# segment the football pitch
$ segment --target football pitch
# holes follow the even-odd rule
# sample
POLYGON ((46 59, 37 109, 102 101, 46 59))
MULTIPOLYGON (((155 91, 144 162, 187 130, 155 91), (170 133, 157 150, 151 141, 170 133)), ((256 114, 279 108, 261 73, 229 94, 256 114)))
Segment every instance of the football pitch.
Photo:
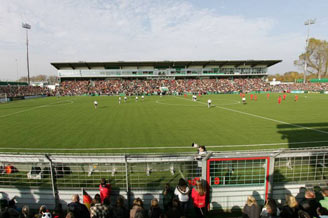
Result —
POLYGON ((197 102, 193 102, 190 96, 148 96, 142 101, 140 97, 136 103, 134 96, 129 97, 127 102, 118 103, 118 97, 106 96, 51 97, 10 102, 5 104, 0 104, 0 152, 18 152, 95 153, 154 153, 165 152, 169 153, 188 152, 196 152, 191 146, 192 142, 206 146, 209 151, 221 151, 263 149, 308 147, 313 146, 328 146, 328 95, 320 94, 299 94, 299 99, 295 103, 294 94, 287 94, 287 98, 278 104, 278 94, 271 94, 268 100, 266 94, 257 94, 257 100, 250 100, 250 95, 246 95, 248 104, 241 104, 241 96, 232 94, 222 95, 206 95, 198 97, 197 102), (210 97, 212 101, 212 108, 207 108, 207 101, 210 97), (99 102, 96 110, 93 104, 94 100, 99 102))

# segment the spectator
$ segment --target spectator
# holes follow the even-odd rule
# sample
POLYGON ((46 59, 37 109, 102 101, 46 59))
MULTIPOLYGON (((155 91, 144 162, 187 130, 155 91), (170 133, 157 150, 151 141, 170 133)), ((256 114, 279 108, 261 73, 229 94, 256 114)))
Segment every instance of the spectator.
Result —
POLYGON ((173 206, 172 205, 172 201, 174 196, 174 193, 168 182, 165 186, 163 192, 162 190, 163 198, 163 205, 165 213, 167 210, 168 212, 169 207, 173 206))
POLYGON ((2 218, 9 217, 8 208, 8 201, 5 199, 0 199, 0 218, 2 218))
POLYGON ((21 210, 21 212, 19 218, 31 218, 29 207, 30 206, 24 205, 21 210))
POLYGON ((321 208, 317 208, 317 213, 319 216, 319 218, 328 218, 328 210, 326 208, 322 207, 321 208))
POLYGON ((172 218, 181 218, 183 216, 180 205, 179 204, 179 200, 177 199, 173 199, 172 202, 172 207, 170 207, 168 211, 166 213, 167 217, 172 218))
POLYGON ((298 213, 298 218, 311 218, 311 217, 308 213, 303 210, 299 210, 298 213))
POLYGON ((15 197, 9 201, 8 204, 8 210, 9 218, 18 218, 20 214, 19 213, 16 208, 16 206, 15 197))
POLYGON ((276 203, 274 199, 269 198, 266 203, 261 213, 261 218, 278 218, 280 213, 279 208, 278 208, 276 203))
MULTIPOLYGON (((139 198, 135 199, 133 202, 133 206, 131 210, 130 211, 130 218, 136 218, 136 213, 139 212, 137 213, 142 213, 143 216, 146 213, 143 207, 143 203, 141 199, 139 198)), ((141 216, 140 214, 137 216, 141 216)))
POLYGON ((298 203, 295 197, 291 195, 286 195, 286 205, 282 208, 281 215, 280 213, 281 218, 298 218, 298 214, 299 208, 298 203))
POLYGON ((109 198, 110 200, 111 186, 109 183, 108 185, 105 178, 103 178, 102 177, 101 182, 99 186, 100 195, 101 199, 101 203, 103 203, 105 198, 109 198))
POLYGON ((94 198, 94 206, 90 207, 90 217, 93 218, 108 218, 110 217, 109 213, 110 213, 108 206, 104 205, 101 204, 101 199, 99 194, 96 194, 94 198))
POLYGON ((319 202, 321 205, 323 207, 327 209, 328 209, 328 188, 324 188, 322 191, 322 196, 323 194, 324 199, 319 201, 319 202))
POLYGON ((39 209, 38 214, 37 213, 36 217, 41 218, 43 213, 44 213, 48 210, 46 205, 41 205, 39 209))
POLYGON ((187 185, 186 181, 182 178, 180 178, 179 182, 174 192, 175 195, 177 195, 180 202, 180 204, 182 211, 183 215, 186 216, 188 210, 188 206, 190 190, 188 186, 187 185))
POLYGON ((205 217, 207 211, 206 206, 206 191, 201 181, 197 180, 195 188, 192 189, 191 197, 192 197, 194 207, 195 211, 197 217, 205 217))
POLYGON ((151 218, 160 218, 161 214, 162 216, 162 211, 159 206, 158 202, 159 201, 155 198, 151 200, 151 205, 148 213, 148 217, 151 218))
POLYGON ((303 199, 300 203, 300 207, 306 212, 311 216, 309 217, 318 217, 317 210, 319 208, 321 208, 321 206, 319 202, 315 199, 315 195, 313 191, 307 190, 305 193, 305 199, 303 199))
POLYGON ((75 218, 74 214, 72 212, 68 212, 66 216, 66 218, 75 218))
POLYGON ((259 218, 260 216, 260 208, 257 203, 256 199, 252 196, 249 196, 248 195, 247 200, 242 212, 243 214, 243 218, 259 218))
POLYGON ((123 197, 119 197, 116 201, 116 205, 113 209, 113 217, 116 218, 128 218, 129 216, 129 212, 124 205, 124 201, 123 197))
POLYGON ((80 203, 80 200, 79 195, 76 194, 72 196, 72 202, 67 205, 68 212, 72 212, 76 218, 90 218, 90 214, 89 211, 85 205, 80 203))

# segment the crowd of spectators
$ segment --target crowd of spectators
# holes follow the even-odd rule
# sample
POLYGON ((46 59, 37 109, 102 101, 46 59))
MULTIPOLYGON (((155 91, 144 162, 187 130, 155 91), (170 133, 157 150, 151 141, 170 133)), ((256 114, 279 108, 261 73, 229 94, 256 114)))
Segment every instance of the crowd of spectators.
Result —
POLYGON ((283 205, 279 205, 274 199, 268 198, 262 208, 258 205, 256 199, 252 196, 248 196, 246 203, 242 211, 243 218, 328 218, 328 189, 323 189, 322 191, 316 194, 311 190, 306 190, 303 196, 297 198, 290 194, 286 195, 285 203, 283 205))
POLYGON ((204 182, 199 180, 194 188, 188 186, 187 182, 182 177, 174 190, 168 183, 162 191, 163 199, 163 209, 160 205, 161 202, 156 198, 151 199, 150 205, 149 209, 145 209, 143 200, 139 198, 134 199, 131 209, 128 209, 125 205, 126 200, 121 196, 117 197, 114 205, 111 205, 111 185, 106 183, 106 179, 102 179, 99 188, 99 194, 97 193, 93 199, 85 192, 83 194, 83 203, 80 202, 80 196, 75 193, 72 197, 72 201, 67 205, 67 209, 64 213, 61 206, 57 206, 53 211, 49 210, 46 205, 42 205, 38 211, 33 215, 26 204, 19 212, 15 205, 15 199, 10 200, 9 202, 5 199, 0 199, 0 218, 40 218, 44 217, 57 218, 185 218, 193 216, 193 214, 200 218, 205 217, 207 212, 206 201, 207 196, 204 182), (194 208, 194 214, 191 209, 191 202, 193 202, 194 208), (90 199, 90 201, 85 199, 90 199))
POLYGON ((158 94, 164 91, 168 94, 176 94, 181 95, 185 93, 205 94, 212 93, 226 93, 241 92, 246 93, 254 91, 287 92, 294 90, 310 91, 319 92, 328 90, 328 83, 293 83, 272 85, 260 78, 235 78, 233 79, 221 78, 215 79, 181 79, 165 80, 161 79, 143 80, 118 79, 112 80, 76 80, 63 81, 53 92, 47 88, 44 88, 36 86, 0 86, 0 93, 7 93, 7 97, 13 97, 35 95, 55 95, 55 94, 64 96, 83 95, 118 95, 123 93, 127 95, 139 95, 158 94), (161 89, 165 86, 165 90, 161 89))
POLYGON ((81 95, 85 94, 92 95, 90 94, 109 95, 117 95, 124 92, 127 95, 156 94, 161 93, 161 87, 167 88, 167 94, 199 93, 204 94, 209 92, 218 93, 229 93, 237 91, 249 92, 252 91, 269 91, 271 86, 262 80, 263 79, 236 79, 232 80, 228 79, 187 79, 165 80, 111 80, 89 81, 63 81, 57 91, 62 95, 81 95))
POLYGON ((161 88, 164 87, 167 89, 166 94, 170 94, 197 93, 203 94, 212 93, 225 93, 242 92, 247 93, 253 91, 287 92, 294 90, 312 91, 317 92, 328 90, 328 83, 296 83, 272 85, 260 78, 255 78, 243 79, 239 78, 231 79, 225 79, 185 79, 163 80, 159 80, 155 79, 151 80, 99 80, 93 81, 89 80, 79 81, 63 81, 56 91, 62 95, 91 95, 95 94, 104 95, 117 95, 123 93, 127 95, 137 95, 158 94, 162 91, 161 88))
MULTIPOLYGON (((184 218, 193 217, 200 218, 207 217, 208 213, 207 209, 209 196, 207 193, 205 182, 199 179, 196 183, 194 187, 188 186, 187 182, 181 178, 177 186, 173 188, 167 183, 163 190, 161 202, 156 198, 151 199, 149 209, 145 209, 143 200, 139 198, 135 198, 130 210, 126 205, 126 201, 123 196, 118 196, 112 206, 110 202, 110 185, 103 181, 101 182, 99 192, 93 197, 91 205, 87 202, 81 203, 79 195, 75 194, 72 197, 72 202, 67 205, 67 209, 63 211, 60 206, 51 211, 44 204, 33 215, 27 205, 23 206, 20 211, 16 208, 14 199, 8 201, 4 199, 0 199, 0 218, 40 218, 44 217, 57 218, 184 218), (108 189, 107 191, 102 190, 101 187, 108 189)), ((260 206, 257 199, 253 196, 248 196, 245 205, 242 210, 241 217, 244 218, 328 218, 328 187, 319 191, 315 192, 309 189, 299 193, 296 197, 290 194, 285 195, 285 200, 283 204, 278 204, 276 200, 269 198, 265 201, 264 205, 260 206)))
POLYGON ((5 93, 7 94, 7 97, 14 97, 29 96, 44 95, 49 96, 53 94, 52 91, 47 88, 42 87, 38 86, 18 86, 9 85, 5 86, 0 86, 0 94, 5 93))

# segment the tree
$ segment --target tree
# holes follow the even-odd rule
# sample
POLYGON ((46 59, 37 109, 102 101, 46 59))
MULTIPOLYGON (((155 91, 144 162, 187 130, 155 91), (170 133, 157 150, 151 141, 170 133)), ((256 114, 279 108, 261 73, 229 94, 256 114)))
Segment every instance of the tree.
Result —
MULTIPOLYGON (((37 75, 35 76, 34 76, 30 78, 31 82, 48 82, 50 84, 54 84, 58 82, 58 78, 55 76, 38 75, 37 75)), ((27 77, 21 77, 21 78, 17 80, 20 82, 25 82, 27 81, 27 77)))
POLYGON ((290 82, 294 82, 298 79, 302 79, 303 78, 302 74, 299 73, 294 71, 288 71, 290 72, 285 72, 283 75, 279 74, 271 75, 269 76, 269 80, 273 81, 272 80, 274 77, 277 81, 290 82))
POLYGON ((307 47, 306 52, 300 55, 298 60, 294 61, 294 64, 303 68, 306 61, 307 65, 307 74, 315 74, 319 80, 323 76, 327 76, 328 74, 328 42, 324 40, 314 39, 316 38, 310 38, 307 47))

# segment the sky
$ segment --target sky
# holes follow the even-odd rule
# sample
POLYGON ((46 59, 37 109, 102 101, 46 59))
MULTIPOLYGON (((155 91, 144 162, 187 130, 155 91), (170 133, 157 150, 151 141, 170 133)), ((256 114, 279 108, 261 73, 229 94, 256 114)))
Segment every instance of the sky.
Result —
POLYGON ((15 80, 20 77, 27 75, 26 58, 26 30, 21 27, 23 21, 32 26, 28 33, 29 38, 30 76, 42 74, 49 75, 56 75, 56 69, 49 64, 53 62, 102 61, 160 61, 169 60, 173 61, 184 60, 256 60, 277 59, 283 62, 269 68, 269 74, 284 73, 290 71, 302 71, 292 64, 304 50, 306 40, 307 28, 303 23, 308 19, 316 19, 316 23, 310 27, 310 37, 328 41, 328 0, 322 0, 162 0, 28 0, 0 0, 0 80, 15 80))

